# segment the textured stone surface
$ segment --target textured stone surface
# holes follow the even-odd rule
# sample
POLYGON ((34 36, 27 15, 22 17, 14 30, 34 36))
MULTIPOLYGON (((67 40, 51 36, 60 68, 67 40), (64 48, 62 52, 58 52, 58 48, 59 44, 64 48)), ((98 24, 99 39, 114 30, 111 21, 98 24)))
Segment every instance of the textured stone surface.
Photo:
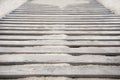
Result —
POLYGON ((85 55, 77 56, 73 56, 66 54, 28 54, 30 55, 26 54, 11 54, 13 55, 7 54, 9 55, 0 55, 0 64, 28 64, 32 63, 30 64, 37 63, 45 63, 43 64, 48 63, 69 63, 74 65, 75 64, 79 64, 77 65, 84 64, 99 64, 97 65, 104 64, 108 65, 110 64, 114 64, 119 65, 120 63, 120 56, 111 57, 107 56, 93 55, 85 55))
POLYGON ((43 76, 51 76, 49 75, 54 76, 67 76, 71 77, 69 76, 78 77, 76 76, 81 77, 105 77, 109 78, 114 77, 112 78, 117 77, 119 77, 120 75, 120 66, 106 66, 92 65, 74 66, 62 65, 64 66, 54 65, 56 66, 52 65, 54 66, 50 65, 52 66, 42 65, 38 65, 40 64, 36 65, 35 64, 33 65, 24 65, 8 66, 0 66, 0 76, 3 77, 12 77, 12 76, 14 77, 33 76, 31 75, 36 76, 34 75, 43 76))
POLYGON ((106 46, 110 47, 115 46, 120 46, 120 41, 73 41, 59 40, 33 40, 31 41, 0 41, 0 45, 3 46, 25 46, 23 47, 28 46, 52 46, 50 45, 59 46, 68 46, 73 47, 71 46, 78 48, 82 46, 92 46, 90 47, 95 46, 99 46, 103 47, 106 46))
POLYGON ((120 78, 120 31, 120 17, 114 14, 109 10, 95 0, 30 0, 18 8, 2 19, 0 21, 0 79, 4 80, 4 78, 11 80, 119 80, 120 78))
MULTIPOLYGON (((98 78, 74 78, 60 77, 28 77, 30 78, 26 78, 14 79, 2 79, 3 80, 118 80, 120 79, 115 79, 101 78, 102 79, 98 78)), ((0 80, 1 80, 1 79, 0 79, 0 80)))

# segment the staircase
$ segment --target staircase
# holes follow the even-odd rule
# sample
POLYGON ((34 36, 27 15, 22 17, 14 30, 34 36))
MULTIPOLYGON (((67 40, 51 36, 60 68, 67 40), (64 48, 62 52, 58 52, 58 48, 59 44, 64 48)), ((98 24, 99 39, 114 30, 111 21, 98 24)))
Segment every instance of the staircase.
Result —
POLYGON ((20 7, 13 11, 5 17, 0 20, 0 80, 60 80, 116 80, 120 80, 120 16, 116 15, 95 0, 85 0, 89 3, 83 3, 71 4, 63 8, 57 6, 45 4, 39 4, 31 3, 36 0, 32 0, 27 2, 20 7))

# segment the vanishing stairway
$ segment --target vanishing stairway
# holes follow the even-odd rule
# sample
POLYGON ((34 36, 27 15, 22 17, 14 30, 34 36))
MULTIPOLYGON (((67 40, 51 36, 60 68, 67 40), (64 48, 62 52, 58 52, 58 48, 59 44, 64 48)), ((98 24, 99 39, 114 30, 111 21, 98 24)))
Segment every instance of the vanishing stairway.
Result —
POLYGON ((70 78, 67 80, 77 80, 75 79, 82 80, 89 78, 95 79, 96 80, 103 79, 107 80, 107 78, 110 80, 120 80, 120 16, 118 16, 113 13, 95 0, 88 0, 90 3, 68 5, 62 9, 57 6, 38 4, 33 4, 31 0, 27 2, 0 20, 0 76, 1 80, 5 78, 12 80, 16 78, 33 77, 39 76, 40 77, 61 77, 70 78))

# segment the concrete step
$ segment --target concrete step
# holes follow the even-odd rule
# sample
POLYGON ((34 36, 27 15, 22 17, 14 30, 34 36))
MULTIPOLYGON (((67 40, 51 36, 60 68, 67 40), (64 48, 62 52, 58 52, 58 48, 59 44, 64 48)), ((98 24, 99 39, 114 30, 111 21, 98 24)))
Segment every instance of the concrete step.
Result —
POLYGON ((34 20, 32 21, 37 20, 35 21, 40 20, 52 20, 50 21, 58 20, 62 20, 60 21, 64 20, 62 21, 67 20, 74 20, 83 21, 81 20, 86 21, 84 20, 88 21, 86 20, 91 21, 98 20, 96 21, 101 20, 99 21, 103 20, 101 21, 108 20, 108 21, 111 20, 109 21, 114 20, 112 21, 117 20, 115 21, 119 20, 118 21, 120 20, 119 16, 118 18, 114 17, 80 17, 82 18, 78 17, 43 17, 45 16, 41 17, 34 17, 20 16, 16 17, 18 16, 7 16, 7 17, 0 19, 3 20, 34 20))
POLYGON ((120 47, 86 47, 74 48, 70 48, 66 46, 36 46, 34 47, 0 47, 0 54, 67 54, 76 55, 74 56, 79 55, 102 55, 113 56, 120 55, 120 47))
POLYGON ((115 78, 120 76, 120 70, 119 72, 120 66, 107 66, 91 65, 75 66, 61 66, 57 65, 53 66, 45 65, 47 66, 42 65, 44 66, 37 64, 39 65, 23 65, 7 66, 0 66, 0 77, 7 78, 5 77, 10 77, 8 78, 13 77, 11 78, 15 77, 13 78, 22 77, 37 76, 61 76, 76 77, 82 77, 80 78, 84 77, 85 78, 94 77, 99 78, 97 77, 108 78, 115 78))
POLYGON ((30 18, 32 19, 28 18, 14 18, 16 19, 12 18, 3 18, 5 19, 1 19, 0 21, 8 21, 21 22, 116 22, 120 21, 120 19, 105 19, 104 18, 102 19, 97 18, 99 19, 93 19, 95 18, 91 19, 90 18, 88 19, 83 19, 85 20, 78 18, 74 19, 76 18, 69 18, 63 19, 65 18, 58 18, 60 19, 56 18, 42 18, 36 19, 32 18, 34 19, 30 18))
POLYGON ((23 14, 34 15, 65 15, 63 14, 68 15, 93 15, 106 14, 111 14, 109 13, 102 12, 104 13, 97 12, 99 13, 91 12, 84 12, 86 13, 82 12, 84 13, 78 12, 63 12, 65 13, 61 12, 55 12, 57 13, 53 12, 42 12, 38 13, 34 12, 36 13, 9 13, 12 14, 16 14, 14 15, 18 14, 22 15, 21 14, 25 15, 23 14))
POLYGON ((120 31, 120 28, 118 27, 82 27, 76 28, 72 27, 74 28, 68 28, 60 26, 62 27, 52 27, 52 28, 48 26, 48 28, 46 27, 43 28, 39 27, 34 27, 36 26, 32 27, 24 27, 26 26, 22 27, 17 26, 19 27, 15 26, 11 26, 13 27, 8 26, 10 27, 2 26, 4 27, 0 26, 0 30, 12 30, 25 31, 52 31, 50 30, 54 31, 52 30, 57 31, 120 31))
POLYGON ((14 64, 18 65, 23 64, 46 64, 44 63, 51 64, 59 64, 64 63, 72 65, 86 65, 84 64, 88 65, 86 64, 101 65, 120 65, 120 56, 114 56, 110 57, 112 56, 95 55, 87 55, 73 56, 66 54, 28 54, 30 55, 26 54, 15 54, 9 55, 11 54, 6 54, 4 55, 0 55, 0 65, 12 65, 14 64))
MULTIPOLYGON (((63 77, 29 77, 25 78, 13 79, 12 80, 118 80, 120 79, 116 79, 102 78, 77 78, 63 77)), ((0 79, 1 80, 9 80, 11 79, 0 79)))
POLYGON ((42 25, 57 25, 55 24, 59 25, 63 24, 68 25, 102 25, 100 24, 105 25, 120 25, 120 21, 112 22, 71 22, 73 21, 69 22, 31 22, 33 21, 29 22, 24 22, 20 21, 22 22, 18 21, 20 22, 8 21, 0 21, 0 24, 22 24, 22 25, 26 24, 30 25, 29 24, 39 25, 37 24, 42 25))
POLYGON ((52 29, 59 28, 92 28, 90 29, 97 28, 102 28, 100 29, 105 28, 119 28, 119 24, 109 25, 110 24, 106 25, 102 24, 98 25, 94 24, 89 25, 85 24, 79 25, 81 24, 75 25, 71 25, 65 24, 67 25, 63 24, 58 25, 60 24, 55 24, 51 25, 45 24, 41 25, 43 24, 7 24, 4 23, 0 24, 1 27, 5 27, 6 28, 11 27, 16 28, 20 27, 23 28, 21 27, 28 28, 45 28, 43 29, 52 28, 52 29))
POLYGON ((103 10, 105 11, 92 11, 94 10, 88 11, 84 11, 72 10, 60 11, 50 11, 46 10, 43 10, 39 11, 14 11, 10 13, 34 13, 32 14, 37 13, 42 13, 43 12, 50 13, 54 12, 55 13, 59 12, 64 13, 64 12, 68 13, 72 12, 73 14, 73 12, 82 13, 110 13, 110 12, 103 10))
POLYGON ((0 40, 0 46, 4 46, 9 47, 7 46, 12 47, 21 47, 30 46, 28 47, 33 46, 52 46, 50 45, 57 46, 65 46, 77 48, 82 47, 120 47, 120 41, 73 41, 59 40, 38 40, 34 41, 36 40, 30 41, 31 40, 27 41, 4 41, 0 40))
POLYGON ((0 30, 0 35, 54 35, 55 33, 55 35, 59 34, 60 36, 60 34, 71 35, 80 35, 78 36, 83 35, 120 35, 120 31, 52 31, 54 30, 50 31, 20 31, 16 30, 18 31, 8 30, 10 31, 6 30, 2 30, 1 32, 0 30))
POLYGON ((77 12, 75 11, 80 12, 110 12, 111 14, 111 11, 107 10, 83 10, 79 9, 69 10, 43 10, 45 9, 41 10, 37 9, 39 10, 31 10, 25 9, 27 10, 16 10, 11 12, 34 12, 32 13, 36 12, 40 13, 38 12, 77 12))
POLYGON ((2 35, 0 36, 0 40, 104 40, 111 41, 115 40, 119 41, 120 40, 120 36, 109 36, 95 35, 88 35, 84 36, 86 35, 82 36, 84 35, 78 36, 69 36, 62 34, 60 35, 43 35, 39 36, 41 35, 35 35, 37 36, 33 35, 35 36, 29 35, 30 36, 24 35, 2 35))
POLYGON ((95 13, 97 14, 93 13, 45 13, 33 14, 23 13, 25 14, 19 13, 11 13, 14 15, 18 14, 21 15, 21 14, 24 15, 24 14, 31 15, 95 15, 104 14, 102 15, 106 14, 105 15, 109 13, 95 13))
POLYGON ((94 16, 90 15, 92 16, 88 15, 83 15, 85 16, 79 15, 57 15, 59 16, 55 15, 29 15, 23 14, 25 15, 17 14, 15 15, 11 14, 9 15, 8 15, 5 17, 3 18, 15 18, 13 17, 18 18, 24 18, 22 19, 27 18, 33 18, 37 19, 42 18, 61 18, 59 19, 63 18, 61 19, 70 18, 74 18, 79 19, 77 18, 82 19, 82 18, 85 19, 83 18, 87 19, 91 19, 89 18, 93 19, 97 19, 102 18, 102 19, 106 18, 104 19, 108 18, 108 19, 110 18, 113 19, 111 18, 115 19, 119 19, 120 17, 120 16, 99 16, 95 15, 97 16, 94 16))
POLYGON ((120 79, 116 79, 102 78, 75 78, 61 77, 28 77, 26 78, 13 79, 0 79, 1 80, 31 80, 29 79, 36 80, 118 80, 120 79))
POLYGON ((116 18, 120 17, 119 15, 110 14, 106 15, 32 15, 22 14, 24 15, 16 14, 10 14, 7 16, 15 16, 20 17, 18 16, 22 16, 26 17, 24 16, 33 17, 31 16, 36 17, 40 17, 38 16, 42 17, 40 16, 46 17, 50 17, 48 16, 52 17, 56 17, 54 16, 59 17, 81 17, 79 18, 85 17, 89 17, 87 18, 92 17, 116 17, 116 18))

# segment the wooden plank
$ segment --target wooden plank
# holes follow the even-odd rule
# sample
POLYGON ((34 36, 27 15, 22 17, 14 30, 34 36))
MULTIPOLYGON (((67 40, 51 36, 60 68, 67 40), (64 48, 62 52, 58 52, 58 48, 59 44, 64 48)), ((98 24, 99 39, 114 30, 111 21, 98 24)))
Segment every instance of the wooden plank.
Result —
POLYGON ((52 46, 50 45, 57 46, 61 46, 59 45, 64 46, 69 46, 73 47, 71 46, 75 47, 76 45, 76 47, 87 46, 96 46, 97 48, 97 46, 101 47, 99 46, 106 47, 104 46, 109 47, 114 47, 112 46, 119 47, 120 45, 120 41, 72 41, 58 40, 40 40, 38 41, 0 41, 0 46, 49 46, 47 45, 52 46))
POLYGON ((73 56, 66 54, 28 54, 30 55, 26 54, 10 54, 5 55, 0 55, 0 64, 10 64, 8 65, 13 64, 18 64, 16 65, 23 64, 33 64, 37 63, 41 64, 39 63, 43 64, 41 63, 46 64, 65 63, 74 64, 72 65, 76 64, 74 65, 78 64, 76 65, 87 64, 95 64, 102 65, 100 64, 104 65, 102 64, 107 65, 120 65, 120 56, 117 56, 113 57, 115 56, 110 57, 112 56, 108 56, 92 55, 85 55, 77 56, 73 56))
POLYGON ((70 35, 68 34, 73 35, 120 35, 120 31, 52 31, 54 30, 50 31, 20 31, 8 30, 10 31, 6 30, 2 30, 1 32, 0 30, 0 34, 6 34, 10 35, 8 34, 18 35, 16 34, 21 35, 42 35, 47 34, 45 35, 54 34, 66 34, 70 35))
POLYGON ((30 54, 34 54, 32 53, 37 54, 46 54, 44 53, 48 54, 46 53, 51 54, 58 54, 56 53, 60 54, 58 53, 62 54, 66 53, 75 55, 80 54, 78 55, 82 54, 86 54, 99 55, 120 55, 120 47, 86 47, 74 48, 70 48, 66 46, 40 46, 38 47, 0 47, 0 54, 6 54, 4 53, 13 54, 25 54, 23 53, 30 54))
POLYGON ((120 66, 105 66, 93 65, 77 66, 58 66, 60 65, 53 66, 37 65, 16 65, 14 66, 0 66, 0 77, 21 77, 36 76, 61 76, 76 77, 82 77, 80 78, 84 77, 85 78, 90 77, 94 78, 98 77, 107 78, 116 78, 120 76, 120 66))
POLYGON ((120 40, 120 36, 98 36, 94 35, 90 36, 69 36, 62 34, 60 35, 50 35, 36 36, 38 35, 34 36, 30 36, 32 35, 27 36, 23 35, 1 35, 0 38, 2 40, 49 40, 47 39, 52 40, 107 40, 111 41, 114 40, 118 40, 119 41, 120 40))

